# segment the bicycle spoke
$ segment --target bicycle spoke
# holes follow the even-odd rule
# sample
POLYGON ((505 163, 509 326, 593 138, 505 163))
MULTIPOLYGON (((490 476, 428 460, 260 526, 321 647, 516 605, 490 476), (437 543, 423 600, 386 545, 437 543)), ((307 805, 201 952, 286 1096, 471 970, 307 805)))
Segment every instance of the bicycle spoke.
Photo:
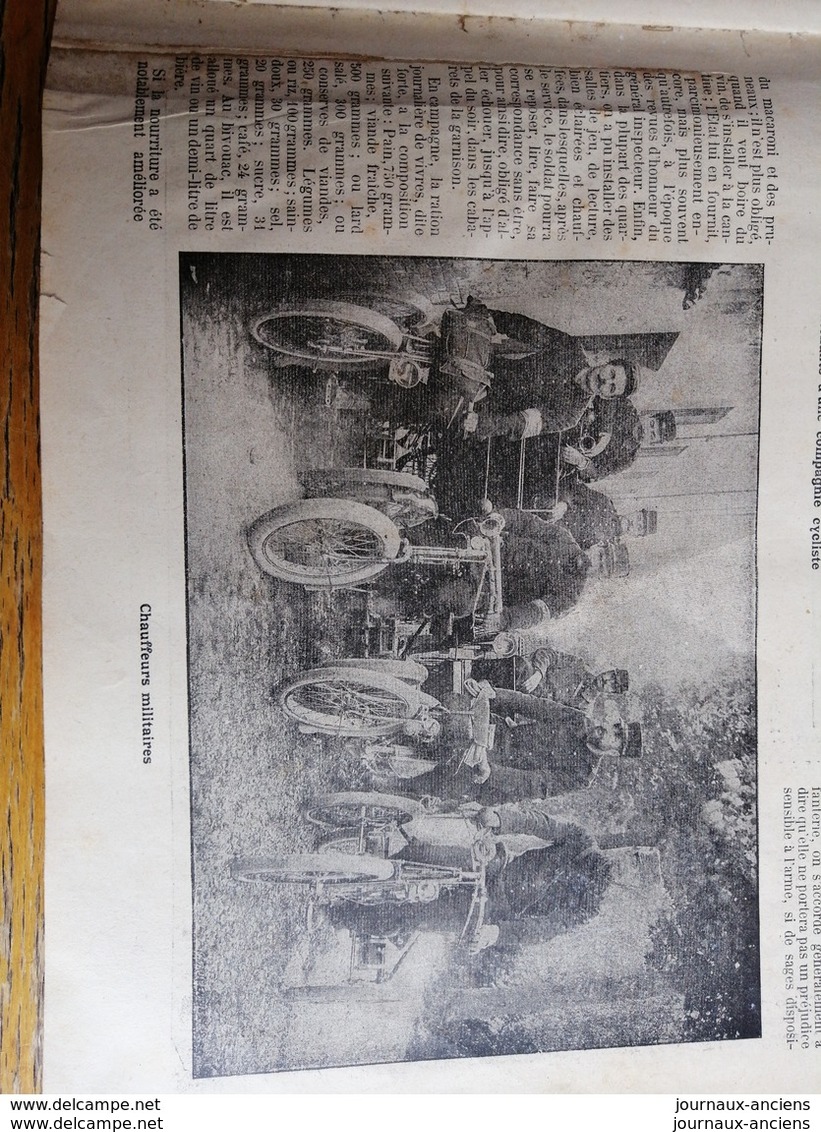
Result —
POLYGON ((365 526, 336 519, 298 519, 272 532, 266 541, 266 549, 271 559, 279 559, 304 568, 320 572, 370 561, 377 560, 381 557, 383 546, 380 536, 365 526))
POLYGON ((359 355, 366 358, 390 348, 387 338, 377 330, 329 316, 293 314, 262 323, 257 332, 267 345, 275 349, 280 349, 293 356, 312 356, 318 358, 343 358, 359 355))
POLYGON ((407 704, 401 697, 392 692, 368 685, 357 686, 354 682, 338 680, 316 681, 294 690, 289 697, 289 701, 299 713, 311 713, 336 721, 340 726, 365 723, 399 722, 407 716, 407 704))

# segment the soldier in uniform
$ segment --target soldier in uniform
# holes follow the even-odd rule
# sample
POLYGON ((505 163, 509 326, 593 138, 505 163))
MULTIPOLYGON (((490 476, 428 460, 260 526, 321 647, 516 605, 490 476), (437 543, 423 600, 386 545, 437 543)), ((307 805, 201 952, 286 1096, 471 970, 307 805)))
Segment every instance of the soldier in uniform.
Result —
POLYGON ((595 675, 580 657, 549 648, 539 648, 530 657, 522 658, 521 688, 524 692, 543 698, 547 698, 567 706, 584 709, 602 694, 625 694, 629 689, 629 673, 623 669, 609 669, 595 675))
POLYGON ((594 839, 584 827, 552 817, 544 803, 524 801, 486 807, 476 815, 477 826, 488 830, 496 837, 500 852, 488 868, 488 889, 493 901, 490 916, 500 929, 496 944, 501 948, 515 949, 522 944, 543 942, 590 919, 598 912, 611 880, 612 866, 594 839), (518 844, 532 842, 533 847, 517 853, 518 844))
POLYGON ((611 541, 623 532, 615 505, 607 495, 592 488, 575 474, 562 478, 559 491, 559 500, 566 505, 561 518, 562 523, 585 551, 593 546, 611 541))
POLYGON ((490 311, 497 331, 515 341, 516 350, 498 348, 492 359, 493 381, 489 397, 493 409, 466 420, 466 431, 475 432, 479 437, 502 436, 526 437, 564 432, 575 428, 595 397, 605 399, 629 397, 637 388, 637 370, 631 362, 619 359, 591 367, 578 339, 523 315, 502 311, 490 311))
POLYGON ((581 432, 581 438, 589 437, 589 443, 578 442, 578 447, 571 441, 562 448, 565 462, 573 465, 582 479, 592 481, 604 478, 624 470, 633 464, 638 455, 644 435, 641 417, 627 396, 607 398, 598 395, 592 402, 581 432))
MULTIPOLYGON (((588 831, 580 825, 552 818, 544 807, 527 802, 505 804, 479 810, 472 819, 466 814, 458 825, 461 832, 454 845, 431 835, 431 822, 423 817, 403 824, 402 834, 408 844, 397 854, 398 859, 448 865, 460 864, 465 857, 464 835, 465 825, 483 835, 496 855, 488 863, 485 876, 487 902, 484 911, 484 927, 473 944, 474 951, 497 945, 513 950, 524 942, 541 942, 584 923, 597 913, 611 882, 612 866, 588 831)), ((340 901, 325 912, 334 924, 358 932, 390 937, 395 933, 405 935, 411 930, 451 931, 462 935, 473 911, 472 894, 468 888, 443 889, 435 902, 352 904, 340 901)))
MULTIPOLYGON (((502 508, 499 512, 506 522, 501 537, 501 565, 504 612, 487 620, 485 632, 489 637, 503 630, 534 628, 572 608, 579 600, 590 570, 589 559, 570 533, 561 524, 548 522, 527 512, 502 508)), ((430 617, 433 621, 432 635, 438 640, 443 638, 442 626, 451 618, 468 619, 473 613, 482 568, 473 565, 454 575, 431 569, 411 566, 383 574, 376 587, 384 596, 392 599, 410 615, 430 617)), ((440 544, 453 540, 452 529, 443 519, 416 529, 412 534, 414 540, 440 544)))
POLYGON ((412 780, 414 794, 479 801, 484 805, 543 798, 588 787, 604 755, 636 759, 642 752, 641 724, 626 722, 612 702, 603 696, 582 710, 526 693, 484 687, 484 693, 490 695, 493 712, 499 719, 492 751, 470 747, 467 753, 455 750, 446 716, 438 753, 439 761, 435 769, 412 780))

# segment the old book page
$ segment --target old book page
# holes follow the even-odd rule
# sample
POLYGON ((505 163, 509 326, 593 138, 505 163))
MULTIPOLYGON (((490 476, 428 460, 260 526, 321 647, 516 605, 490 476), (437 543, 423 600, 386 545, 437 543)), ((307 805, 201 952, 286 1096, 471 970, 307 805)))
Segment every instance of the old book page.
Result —
POLYGON ((776 35, 735 68, 692 60, 687 70, 525 62, 394 62, 269 54, 55 52, 47 104, 43 426, 45 501, 49 893, 46 1088, 51 1091, 544 1091, 811 1092, 821 1030, 821 785, 818 770, 815 595, 821 558, 818 218, 814 205, 819 75, 776 35))

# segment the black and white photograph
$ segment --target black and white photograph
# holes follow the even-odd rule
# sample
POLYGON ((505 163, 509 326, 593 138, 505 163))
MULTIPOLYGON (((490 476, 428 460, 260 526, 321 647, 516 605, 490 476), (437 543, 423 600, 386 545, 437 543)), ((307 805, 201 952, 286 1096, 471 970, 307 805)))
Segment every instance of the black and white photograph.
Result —
POLYGON ((179 256, 186 558, 193 910, 192 1013, 194 1076, 202 1078, 378 1063, 747 1039, 761 1035, 757 863, 756 542, 763 267, 755 264, 191 252, 179 256))

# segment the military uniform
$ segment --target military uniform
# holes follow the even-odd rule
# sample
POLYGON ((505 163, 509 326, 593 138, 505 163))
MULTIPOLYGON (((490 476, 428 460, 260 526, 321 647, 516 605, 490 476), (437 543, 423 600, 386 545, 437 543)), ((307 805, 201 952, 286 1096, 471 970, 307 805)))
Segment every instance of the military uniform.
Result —
POLYGON ((486 805, 544 798, 588 787, 602 756, 588 746, 589 725, 584 713, 555 702, 499 688, 491 704, 494 714, 501 717, 497 724, 495 745, 489 755, 490 777, 485 783, 476 783, 473 768, 461 764, 461 749, 446 731, 433 755, 441 760, 432 771, 416 778, 409 785, 416 796, 428 795, 454 799, 471 799, 486 805))
POLYGON ((594 840, 582 827, 552 818, 540 803, 522 802, 500 805, 494 810, 501 821, 496 831, 503 845, 506 835, 527 835, 541 838, 549 844, 520 854, 504 865, 494 862, 488 869, 488 890, 491 895, 490 918, 500 926, 499 946, 514 947, 526 943, 538 943, 579 925, 597 914, 610 883, 611 865, 594 840))
MULTIPOLYGON (((504 608, 498 629, 522 629, 537 625, 548 616, 554 617, 573 607, 581 596, 590 568, 589 560, 570 533, 559 524, 545 522, 536 516, 513 509, 500 509, 506 524, 501 537, 502 589, 504 608)), ((440 569, 408 565, 383 574, 376 585, 384 596, 392 595, 410 615, 469 617, 473 610, 482 568, 471 565, 455 576, 440 569)), ((451 527, 444 519, 415 529, 410 535, 415 543, 446 545, 455 542, 451 527)))
POLYGON ((610 440, 600 453, 588 458, 578 474, 587 481, 599 480, 624 470, 633 464, 637 457, 643 438, 643 426, 638 412, 627 396, 608 398, 594 397, 591 409, 591 421, 584 428, 594 436, 610 433, 610 440))
POLYGON ((526 660, 523 666, 525 670, 521 675, 523 681, 536 672, 541 673, 541 678, 532 689, 526 689, 535 697, 551 699, 564 705, 583 709, 597 693, 595 673, 591 672, 580 657, 550 649, 539 650, 544 656, 544 664, 534 665, 526 660))
POLYGON ((587 550, 598 544, 603 544, 619 537, 621 529, 619 518, 615 505, 608 496, 590 487, 575 475, 566 477, 562 480, 558 498, 567 504, 567 509, 561 520, 562 525, 566 528, 582 549, 587 550))
POLYGON ((518 415, 528 410, 536 410, 540 416, 540 431, 546 433, 563 432, 576 426, 592 400, 592 394, 575 379, 589 367, 588 359, 578 339, 520 314, 501 311, 491 311, 496 330, 523 345, 522 356, 496 355, 491 363, 494 378, 489 399, 493 408, 490 414, 481 413, 480 435, 520 435, 525 422, 520 422, 518 415))

